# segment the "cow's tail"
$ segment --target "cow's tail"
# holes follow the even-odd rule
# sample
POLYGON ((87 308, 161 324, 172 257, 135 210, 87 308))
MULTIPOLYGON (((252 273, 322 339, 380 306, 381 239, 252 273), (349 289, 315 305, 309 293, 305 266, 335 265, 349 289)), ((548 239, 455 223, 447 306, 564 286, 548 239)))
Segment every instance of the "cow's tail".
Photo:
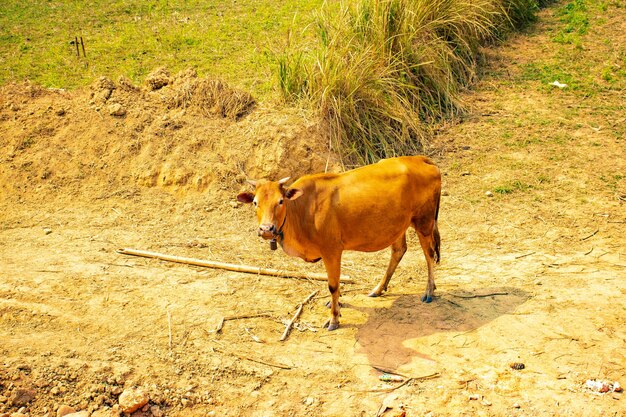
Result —
POLYGON ((441 258, 440 251, 440 240, 441 242, 440 234, 438 228, 438 218, 439 208, 440 204, 441 190, 436 194, 436 202, 435 219, 433 233, 434 240, 435 260, 436 263, 439 263, 441 258))

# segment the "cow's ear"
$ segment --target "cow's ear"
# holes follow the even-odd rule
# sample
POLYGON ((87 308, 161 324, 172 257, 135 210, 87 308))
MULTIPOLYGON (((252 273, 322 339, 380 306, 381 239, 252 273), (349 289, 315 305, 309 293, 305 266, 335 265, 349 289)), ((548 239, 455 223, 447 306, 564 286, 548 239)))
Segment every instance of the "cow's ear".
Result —
POLYGON ((303 195, 303 191, 300 189, 294 188, 290 188, 285 191, 285 197, 289 199, 290 200, 294 200, 298 198, 303 195))
POLYGON ((248 204, 253 202, 254 198, 254 194, 249 192, 243 192, 237 195, 237 200, 240 202, 248 204))

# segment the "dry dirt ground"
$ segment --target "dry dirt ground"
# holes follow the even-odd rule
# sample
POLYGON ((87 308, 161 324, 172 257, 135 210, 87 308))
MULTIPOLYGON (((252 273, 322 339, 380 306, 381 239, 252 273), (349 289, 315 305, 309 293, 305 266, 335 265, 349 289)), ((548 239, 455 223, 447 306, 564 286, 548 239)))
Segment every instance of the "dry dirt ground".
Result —
MULTIPOLYGON (((320 273, 323 269, 273 251, 256 237, 252 210, 233 202, 246 177, 296 175, 338 166, 325 149, 321 134, 302 114, 257 107, 224 119, 216 105, 197 102, 193 73, 171 76, 168 85, 134 87, 125 82, 97 81, 91 89, 75 92, 51 91, 28 85, 4 86, 0 92, 0 414, 54 415, 61 404, 102 416, 119 415, 118 397, 125 388, 141 387, 151 399, 135 416, 268 416, 277 415, 375 416, 380 414, 418 416, 626 416, 626 398, 620 393, 597 394, 583 387, 588 378, 626 384, 626 217, 624 207, 626 162, 624 105, 614 90, 587 97, 518 80, 522 66, 552 52, 549 31, 559 22, 548 9, 530 33, 511 39, 503 48, 489 51, 488 74, 466 98, 471 112, 463 122, 442 129, 429 152, 444 172, 444 194, 440 214, 442 261, 436 270, 437 296, 431 305, 418 301, 425 285, 425 265, 414 233, 409 232, 409 249, 384 297, 373 299, 366 296, 385 269, 389 253, 346 253, 342 271, 357 282, 343 285, 341 328, 332 333, 320 328, 328 316, 324 282, 269 277, 193 267, 116 254, 117 248, 130 247, 183 256, 320 273), (279 342, 285 324, 302 300, 315 289, 321 291, 304 309, 297 328, 285 342, 279 342), (404 383, 380 381, 383 371, 404 375, 404 383), (221 333, 215 330, 223 317, 248 314, 261 316, 225 321, 221 333), (512 369, 511 363, 524 363, 524 369, 512 369)), ((606 22, 605 29, 624 23, 622 18, 606 22)))

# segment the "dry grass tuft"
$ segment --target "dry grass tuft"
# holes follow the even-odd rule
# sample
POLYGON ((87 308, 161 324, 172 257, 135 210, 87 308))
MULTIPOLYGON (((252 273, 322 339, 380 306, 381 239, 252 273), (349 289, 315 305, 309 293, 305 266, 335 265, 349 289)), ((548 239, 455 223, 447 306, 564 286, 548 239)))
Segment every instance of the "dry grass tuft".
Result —
POLYGON ((340 4, 338 8, 325 7, 319 14, 315 25, 317 44, 313 49, 304 46, 287 49, 279 58, 279 85, 286 100, 302 100, 309 102, 329 128, 333 145, 348 163, 371 163, 381 158, 418 152, 424 145, 434 122, 464 112, 458 93, 474 80, 479 46, 513 23, 507 15, 507 10, 525 10, 525 0, 482 0, 467 2, 460 0, 364 0, 340 4))
POLYGON ((231 87, 223 81, 216 79, 198 78, 195 70, 186 70, 177 75, 173 84, 173 93, 169 100, 168 104, 170 108, 181 108, 195 107, 201 110, 204 114, 211 115, 215 115, 233 120, 237 120, 246 115, 250 112, 256 103, 255 99, 247 92, 237 89, 231 87))

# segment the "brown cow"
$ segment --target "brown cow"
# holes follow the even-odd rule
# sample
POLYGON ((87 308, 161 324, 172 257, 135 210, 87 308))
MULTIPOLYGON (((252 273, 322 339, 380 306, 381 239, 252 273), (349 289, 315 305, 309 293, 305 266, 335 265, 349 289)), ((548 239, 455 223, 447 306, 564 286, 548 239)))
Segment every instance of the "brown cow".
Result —
POLYGON ((245 203, 254 203, 259 224, 258 235, 272 242, 273 246, 277 240, 288 255, 299 257, 309 262, 323 260, 328 276, 328 285, 331 295, 331 316, 328 329, 333 330, 339 326, 339 283, 342 252, 348 250, 371 252, 391 247, 391 259, 385 275, 369 295, 373 297, 379 296, 386 290, 391 277, 407 249, 406 232, 410 225, 416 230, 428 266, 428 280, 422 302, 431 302, 435 288, 433 268, 433 263, 440 260, 440 237, 437 225, 441 185, 440 171, 431 160, 423 156, 408 156, 388 159, 366 166, 339 174, 325 174, 307 175, 300 178, 289 187, 284 187, 289 178, 278 181, 250 181, 256 188, 254 193, 243 192, 237 196, 238 201, 245 203))

